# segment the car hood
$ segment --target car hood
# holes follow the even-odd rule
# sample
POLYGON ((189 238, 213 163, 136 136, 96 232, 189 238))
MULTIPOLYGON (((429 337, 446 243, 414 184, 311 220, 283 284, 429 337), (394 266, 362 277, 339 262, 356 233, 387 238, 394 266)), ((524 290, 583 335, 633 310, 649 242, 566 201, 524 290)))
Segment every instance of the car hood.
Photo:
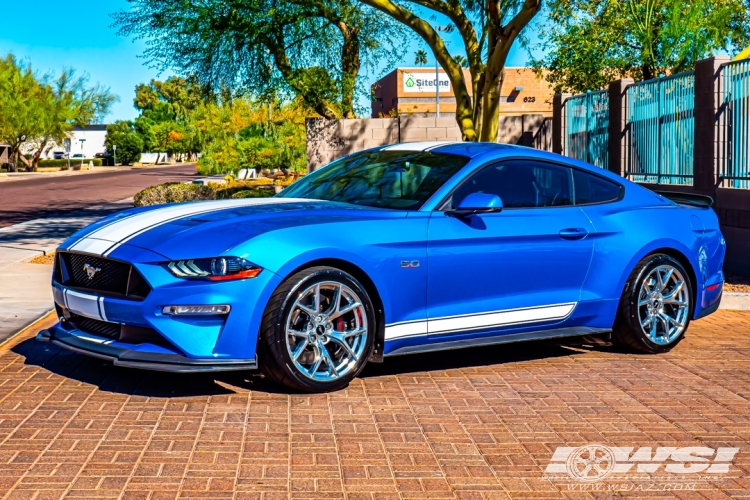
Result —
POLYGON ((225 254, 237 246, 259 235, 281 229, 299 227, 302 232, 312 225, 373 219, 404 217, 406 212, 383 209, 379 209, 329 201, 283 198, 227 200, 173 204, 130 210, 104 219, 73 235, 62 247, 69 250, 107 256, 116 252, 117 248, 123 245, 133 246, 150 250, 170 259, 179 259, 212 257, 225 254))

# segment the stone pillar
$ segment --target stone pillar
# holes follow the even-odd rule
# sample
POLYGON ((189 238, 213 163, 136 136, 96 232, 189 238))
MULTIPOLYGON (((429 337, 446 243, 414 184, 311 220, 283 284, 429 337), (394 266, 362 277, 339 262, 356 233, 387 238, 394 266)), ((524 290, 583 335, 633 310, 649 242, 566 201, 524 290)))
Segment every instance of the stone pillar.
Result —
POLYGON ((634 83, 633 79, 628 78, 615 81, 610 83, 608 88, 609 108, 608 170, 621 176, 625 175, 627 160, 626 138, 627 106, 626 90, 628 86, 634 83))
POLYGON ((565 112, 564 102, 573 94, 566 93, 564 94, 556 94, 553 98, 553 112, 552 135, 552 152, 560 154, 564 154, 565 138, 565 112))
POLYGON ((718 130, 719 120, 724 117, 720 115, 721 99, 719 81, 721 64, 729 62, 729 57, 723 56, 716 56, 696 62, 695 75, 695 100, 694 109, 695 115, 694 138, 694 190, 705 194, 714 195, 715 187, 723 153, 720 135, 718 130))

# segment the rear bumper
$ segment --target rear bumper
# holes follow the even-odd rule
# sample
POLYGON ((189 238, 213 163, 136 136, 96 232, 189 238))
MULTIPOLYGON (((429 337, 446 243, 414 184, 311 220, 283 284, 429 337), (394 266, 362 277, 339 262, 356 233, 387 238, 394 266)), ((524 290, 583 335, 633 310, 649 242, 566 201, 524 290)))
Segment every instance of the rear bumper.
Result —
POLYGON ((250 370, 257 369, 257 359, 192 359, 166 349, 155 346, 130 345, 89 334, 76 329, 66 329, 59 323, 49 329, 41 331, 37 336, 37 340, 50 342, 65 349, 112 362, 115 366, 175 373, 250 370), (140 350, 145 346, 149 350, 140 350))

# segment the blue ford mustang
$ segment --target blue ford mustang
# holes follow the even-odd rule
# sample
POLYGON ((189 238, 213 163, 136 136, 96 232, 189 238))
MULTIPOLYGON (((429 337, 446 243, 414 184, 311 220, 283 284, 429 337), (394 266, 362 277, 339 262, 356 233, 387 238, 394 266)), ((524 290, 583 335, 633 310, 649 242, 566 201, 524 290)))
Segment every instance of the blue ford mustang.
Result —
POLYGON ((717 310, 722 292, 725 245, 710 198, 676 193, 660 195, 591 165, 550 153, 507 145, 474 143, 410 143, 372 149, 347 156, 307 176, 273 198, 214 201, 135 208, 109 216, 76 233, 58 248, 52 287, 60 322, 38 336, 68 349, 109 360, 120 366, 179 372, 261 368, 271 379, 301 391, 326 391, 343 387, 371 361, 402 354, 527 340, 609 333, 623 347, 647 353, 667 352, 683 338, 690 321, 717 310))

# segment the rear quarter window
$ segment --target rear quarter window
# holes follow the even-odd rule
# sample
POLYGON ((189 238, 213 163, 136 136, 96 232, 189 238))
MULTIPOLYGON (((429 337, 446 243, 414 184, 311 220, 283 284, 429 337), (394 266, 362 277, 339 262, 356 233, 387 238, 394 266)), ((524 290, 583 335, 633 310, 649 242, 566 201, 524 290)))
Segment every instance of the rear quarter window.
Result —
POLYGON ((595 175, 577 169, 573 169, 573 173, 575 200, 575 205, 581 205, 611 202, 619 199, 623 190, 622 186, 616 183, 595 175))

